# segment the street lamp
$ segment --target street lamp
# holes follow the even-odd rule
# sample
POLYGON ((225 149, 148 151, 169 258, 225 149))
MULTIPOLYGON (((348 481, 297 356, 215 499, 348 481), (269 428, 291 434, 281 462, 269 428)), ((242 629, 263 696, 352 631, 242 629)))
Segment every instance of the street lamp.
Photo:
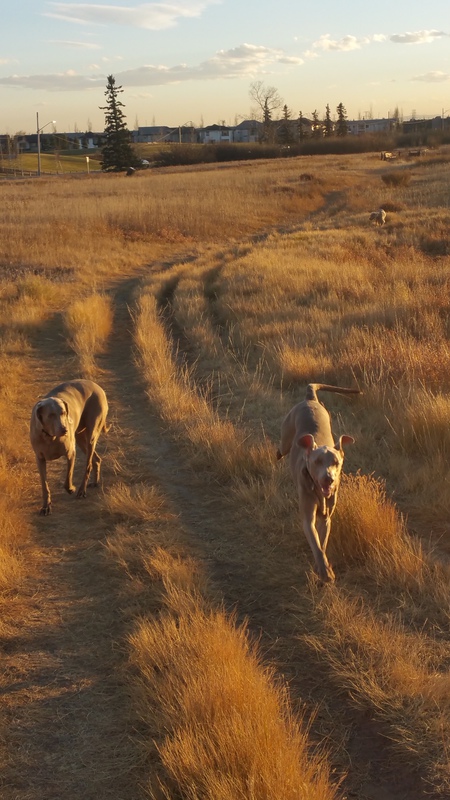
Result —
POLYGON ((39 115, 37 111, 36 113, 37 137, 38 164, 38 176, 42 175, 41 174, 41 154, 40 139, 40 135, 44 128, 51 124, 55 124, 57 122, 54 120, 50 121, 43 126, 39 128, 39 115))
POLYGON ((441 130, 444 131, 444 116, 450 109, 446 109, 442 108, 441 117, 441 130))

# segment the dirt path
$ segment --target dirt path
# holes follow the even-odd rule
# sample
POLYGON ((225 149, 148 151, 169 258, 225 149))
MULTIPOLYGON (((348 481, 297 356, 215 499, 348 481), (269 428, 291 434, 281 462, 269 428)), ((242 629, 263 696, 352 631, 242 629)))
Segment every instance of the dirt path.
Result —
MULTIPOLYGON (((105 556, 104 541, 108 531, 102 510, 101 495, 93 493, 86 502, 76 502, 62 490, 63 462, 57 462, 49 467, 55 514, 45 519, 35 513, 40 499, 37 475, 33 474, 27 503, 35 532, 27 558, 30 574, 21 599, 28 611, 4 644, 6 653, 2 703, 8 720, 9 763, 3 775, 2 797, 29 800, 94 799, 136 800, 140 795, 137 785, 138 752, 132 738, 132 723, 124 671, 124 627, 121 610, 121 579, 105 556)), ((39 331, 33 343, 34 379, 37 395, 68 374, 73 367, 72 355, 65 345, 60 317, 55 316, 39 331)), ((82 463, 80 457, 77 472, 79 478, 82 463)))

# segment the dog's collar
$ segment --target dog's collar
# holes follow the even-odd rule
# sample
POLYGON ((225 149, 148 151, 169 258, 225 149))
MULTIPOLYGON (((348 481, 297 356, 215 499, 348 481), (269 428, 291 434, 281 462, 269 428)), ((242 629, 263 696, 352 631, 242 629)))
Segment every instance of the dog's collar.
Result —
POLYGON ((52 440, 56 438, 56 437, 49 433, 42 427, 42 433, 43 433, 52 440))

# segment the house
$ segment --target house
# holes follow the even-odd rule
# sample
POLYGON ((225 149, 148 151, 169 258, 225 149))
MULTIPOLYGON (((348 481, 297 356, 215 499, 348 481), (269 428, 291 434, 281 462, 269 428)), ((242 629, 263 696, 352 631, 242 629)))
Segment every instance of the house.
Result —
POLYGON ((191 143, 197 141, 197 132, 193 126, 184 125, 175 127, 163 126, 143 126, 132 132, 134 143, 160 143, 164 142, 175 143, 191 143))
MULTIPOLYGON (((80 132, 59 133, 47 132, 40 133, 40 145, 42 151, 48 151, 78 149, 92 150, 101 147, 103 144, 105 136, 103 132, 99 133, 89 132, 84 133, 80 132)), ((35 153, 38 149, 38 136, 36 132, 32 134, 22 134, 18 136, 18 147, 23 152, 35 153)))
POLYGON ((402 131, 405 133, 421 133, 435 131, 449 130, 450 124, 450 117, 446 118, 440 116, 432 118, 414 119, 402 122, 402 131))
POLYGON ((216 143, 233 142, 233 128, 223 125, 213 124, 197 130, 197 133, 199 142, 203 144, 216 143))
POLYGON ((355 136, 384 132, 389 132, 395 129, 398 124, 398 118, 390 118, 382 119, 366 119, 352 120, 354 121, 347 120, 348 133, 355 136))
POLYGON ((233 141, 240 143, 254 143, 259 141, 262 127, 262 123, 256 120, 244 120, 233 128, 233 141))

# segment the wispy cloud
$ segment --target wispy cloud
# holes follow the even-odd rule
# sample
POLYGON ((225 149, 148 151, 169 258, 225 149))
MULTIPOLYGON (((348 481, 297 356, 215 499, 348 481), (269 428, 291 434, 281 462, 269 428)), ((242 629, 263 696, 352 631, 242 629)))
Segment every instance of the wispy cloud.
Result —
MULTIPOLYGON (((173 66, 159 65, 146 65, 115 74, 116 81, 121 84, 138 87, 173 84, 186 81, 228 79, 254 76, 268 70, 276 64, 295 66, 303 64, 303 59, 287 55, 283 50, 245 43, 231 49, 219 51, 209 59, 197 65, 190 66, 183 64, 173 66)), ((77 74, 71 69, 62 73, 24 76, 14 75, 0 79, 0 85, 52 91, 66 91, 91 89, 104 84, 104 76, 98 75, 85 76, 77 74)), ((97 69, 98 65, 93 64, 90 69, 97 69)))
POLYGON ((316 41, 312 45, 313 50, 326 51, 352 51, 361 49, 362 46, 369 44, 370 40, 368 37, 358 38, 352 35, 347 35, 339 39, 332 39, 330 34, 324 34, 316 41))
POLYGON ((73 70, 70 69, 64 72, 40 75, 12 75, 4 78, 0 78, 0 85, 17 88, 25 88, 37 90, 56 91, 69 91, 74 90, 78 91, 104 85, 105 81, 104 76, 85 76, 79 75, 73 70))
POLYGON ((415 76, 410 80, 414 81, 418 81, 430 83, 438 83, 448 81, 450 78, 450 74, 439 71, 430 71, 430 72, 415 76))
POLYGON ((373 43, 391 42, 395 44, 416 44, 429 43, 444 37, 450 36, 447 32, 436 30, 421 30, 423 31, 410 32, 388 35, 390 34, 377 33, 362 37, 358 37, 348 34, 338 39, 332 38, 331 34, 324 34, 311 44, 310 48, 303 54, 305 58, 310 59, 316 57, 321 53, 332 52, 348 52, 360 50, 362 48, 373 43))
POLYGON ((43 15, 73 23, 85 25, 115 25, 156 30, 166 29, 175 26, 180 18, 190 18, 200 16, 204 9, 219 0, 175 0, 175 2, 164 2, 146 3, 130 7, 115 5, 79 3, 48 3, 50 10, 43 15))
POLYGON ((62 45, 60 46, 76 49, 87 49, 92 50, 101 49, 100 45, 92 43, 74 41, 58 40, 49 40, 48 44, 62 45))
POLYGON ((423 31, 411 32, 407 32, 400 34, 394 34, 389 37, 390 41, 397 44, 419 44, 432 42, 436 39, 449 36, 449 34, 442 31, 432 30, 421 30, 423 31))

